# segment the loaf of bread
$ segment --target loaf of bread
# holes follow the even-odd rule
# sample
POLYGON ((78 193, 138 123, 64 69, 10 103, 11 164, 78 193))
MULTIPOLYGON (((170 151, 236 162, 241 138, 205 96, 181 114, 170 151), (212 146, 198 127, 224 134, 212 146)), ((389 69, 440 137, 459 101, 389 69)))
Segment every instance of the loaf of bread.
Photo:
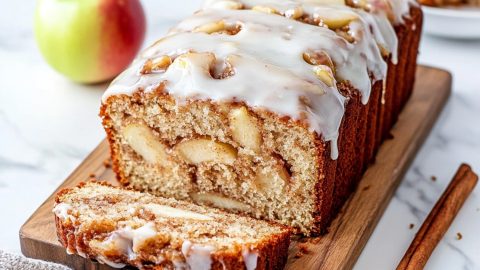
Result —
POLYGON ((285 227, 254 219, 171 199, 162 198, 136 191, 123 189, 98 182, 88 182, 71 189, 66 189, 57 194, 54 210, 58 237, 69 253, 96 260, 116 268, 120 268, 129 265, 144 269, 282 269, 286 262, 291 230, 285 227))
POLYGON ((322 233, 354 189, 368 165, 372 162, 381 143, 387 137, 403 106, 410 96, 415 75, 416 59, 422 23, 422 12, 416 4, 407 0, 369 0, 365 1, 307 0, 270 1, 266 0, 214 0, 206 2, 204 8, 172 29, 170 33, 145 50, 131 66, 112 83, 104 95, 100 112, 110 145, 114 171, 122 184, 138 190, 242 213, 287 225, 306 235, 322 233))

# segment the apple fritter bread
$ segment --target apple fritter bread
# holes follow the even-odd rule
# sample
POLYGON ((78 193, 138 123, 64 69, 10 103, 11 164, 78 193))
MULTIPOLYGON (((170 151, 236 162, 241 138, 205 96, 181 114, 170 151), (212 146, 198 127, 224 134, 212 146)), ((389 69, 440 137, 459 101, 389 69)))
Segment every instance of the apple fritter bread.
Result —
POLYGON ((135 189, 242 213, 287 225, 306 235, 322 233, 354 189, 382 142, 387 136, 412 91, 423 14, 416 4, 407 0, 353 1, 338 3, 322 1, 215 0, 206 2, 205 8, 179 24, 166 36, 145 50, 131 66, 113 82, 103 97, 101 115, 110 145, 114 169, 120 182, 135 189))

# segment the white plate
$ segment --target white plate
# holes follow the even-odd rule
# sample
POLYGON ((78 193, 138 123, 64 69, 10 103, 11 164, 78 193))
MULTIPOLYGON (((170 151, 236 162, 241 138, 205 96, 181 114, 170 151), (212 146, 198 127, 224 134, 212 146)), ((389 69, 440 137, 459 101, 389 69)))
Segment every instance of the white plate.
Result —
POLYGON ((480 39, 480 9, 471 9, 465 8, 461 9, 449 8, 439 8, 423 6, 422 8, 425 15, 425 20, 424 29, 426 33, 438 36, 459 39, 480 39))

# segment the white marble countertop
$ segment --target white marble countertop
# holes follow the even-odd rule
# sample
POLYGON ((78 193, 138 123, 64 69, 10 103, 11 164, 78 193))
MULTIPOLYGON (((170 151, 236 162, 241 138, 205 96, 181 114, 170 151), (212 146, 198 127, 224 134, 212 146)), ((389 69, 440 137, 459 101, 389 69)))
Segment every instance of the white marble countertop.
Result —
MULTIPOLYGON (((36 47, 32 30, 33 22, 34 0, 24 1, 3 1, 0 10, 0 249, 20 253, 18 230, 23 223, 34 211, 104 137, 104 133, 97 115, 101 95, 107 85, 84 86, 71 83, 53 71, 42 59, 36 47)), ((469 162, 479 173, 480 167, 480 78, 479 70, 480 56, 480 41, 453 41, 424 36, 421 47, 420 63, 449 69, 454 75, 454 90, 451 99, 408 172, 357 263, 355 269, 393 269, 401 258, 413 238, 416 231, 441 194, 461 162, 469 162), (415 225, 413 229, 408 228, 410 223, 415 225), (436 182, 430 179, 436 175, 436 182)), ((472 194, 428 263, 427 269, 480 269, 480 186, 472 194), (457 231, 463 235, 462 240, 457 240, 457 231)), ((161 35, 178 20, 193 12, 200 4, 200 0, 175 1, 161 0, 144 0, 148 18, 148 32, 145 44, 149 44, 161 35)))

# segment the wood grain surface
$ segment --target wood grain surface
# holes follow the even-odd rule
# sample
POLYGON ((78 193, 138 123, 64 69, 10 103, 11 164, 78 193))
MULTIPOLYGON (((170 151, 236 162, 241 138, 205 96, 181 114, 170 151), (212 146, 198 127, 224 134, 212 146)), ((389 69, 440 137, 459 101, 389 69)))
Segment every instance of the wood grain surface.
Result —
MULTIPOLYGON (((340 213, 329 228, 329 233, 321 237, 293 241, 290 247, 289 258, 286 269, 296 269, 300 270, 313 269, 348 269, 352 268, 374 229, 410 164, 432 128, 437 118, 449 97, 451 90, 451 76, 447 71, 421 66, 417 70, 417 79, 413 94, 392 131, 393 139, 386 141, 382 146, 377 156, 376 163, 369 167, 356 191, 347 202, 340 213)), ((22 251, 25 256, 64 264, 76 269, 112 269, 109 267, 76 255, 67 255, 64 249, 57 240, 53 215, 51 211, 54 203, 54 194, 52 194, 23 225, 20 231, 20 238, 22 251)), ((97 178, 116 184, 113 171, 103 163, 109 159, 108 143, 104 140, 64 182, 58 187, 57 191, 66 187, 72 187, 83 181, 90 179, 93 173, 97 178)))

